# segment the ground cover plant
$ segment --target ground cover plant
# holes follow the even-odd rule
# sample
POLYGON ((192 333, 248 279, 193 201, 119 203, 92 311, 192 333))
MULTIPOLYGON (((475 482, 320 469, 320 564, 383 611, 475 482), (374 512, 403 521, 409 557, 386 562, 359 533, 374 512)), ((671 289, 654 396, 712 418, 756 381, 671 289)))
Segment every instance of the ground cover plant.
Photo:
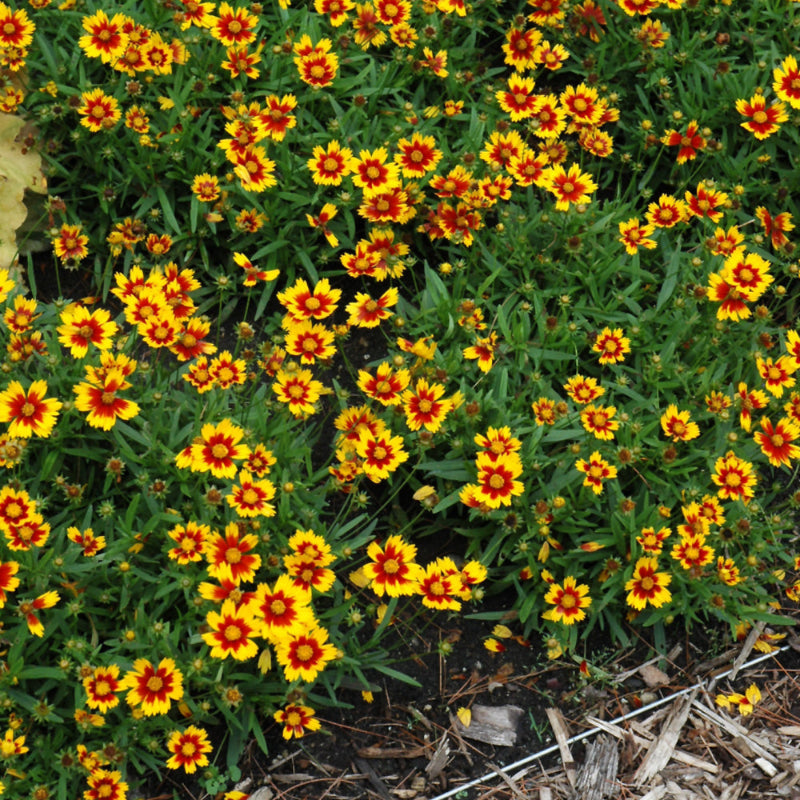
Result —
POLYGON ((485 641, 496 652, 510 634, 545 646, 549 658, 569 657, 581 637, 600 629, 622 644, 633 625, 662 647, 672 631, 714 620, 740 636, 757 621, 781 625, 781 605, 800 596, 790 518, 800 499, 793 485, 800 449, 800 336, 795 321, 800 266, 794 256, 800 105, 797 3, 696 0, 530 0, 526 3, 317 0, 313 3, 34 2, 0 6, 1 112, 27 123, 2 171, 29 154, 41 159, 48 190, 12 243, 16 257, 3 272, 0 530, 2 756, 6 791, 16 798, 126 798, 146 771, 182 770, 221 790, 246 741, 274 717, 288 739, 319 728, 315 710, 373 688, 371 674, 398 675, 395 620, 477 612, 487 592, 516 592, 516 620, 485 641), (445 531, 459 534, 460 553, 417 559, 419 544, 445 531))

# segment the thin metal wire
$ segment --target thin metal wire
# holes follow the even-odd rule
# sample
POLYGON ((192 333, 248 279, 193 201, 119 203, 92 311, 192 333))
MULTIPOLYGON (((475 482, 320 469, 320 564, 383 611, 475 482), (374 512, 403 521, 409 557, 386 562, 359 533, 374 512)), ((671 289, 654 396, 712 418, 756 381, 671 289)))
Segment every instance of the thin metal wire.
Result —
MULTIPOLYGON (((617 718, 610 720, 609 724, 618 724, 639 715, 652 710, 690 692, 702 687, 708 681, 704 678, 695 684, 639 708, 633 710, 617 718)), ((445 800, 456 795, 461 792, 482 784, 493 778, 497 777, 497 773, 489 773, 481 777, 455 787, 442 794, 435 796, 430 800, 445 800)), ((502 767, 505 773, 556 752, 560 749, 556 744, 502 767)), ((789 645, 785 645, 776 651, 758 656, 739 667, 740 672, 789 649, 789 645)), ((595 727, 569 738, 566 744, 573 744, 601 732, 601 728, 595 727)), ((725 677, 733 671, 733 667, 713 677, 715 682, 725 677)))

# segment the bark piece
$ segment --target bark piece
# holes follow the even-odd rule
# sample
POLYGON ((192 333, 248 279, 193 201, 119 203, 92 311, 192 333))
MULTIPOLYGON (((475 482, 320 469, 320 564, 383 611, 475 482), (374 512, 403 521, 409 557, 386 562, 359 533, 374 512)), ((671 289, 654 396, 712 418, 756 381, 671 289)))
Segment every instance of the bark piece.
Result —
POLYGON ((674 751, 681 731, 686 722, 697 690, 680 699, 675 704, 658 737, 649 748, 645 757, 634 775, 633 781, 636 786, 641 786, 647 783, 662 769, 667 765, 674 751))
POLYGON ((563 717, 559 710, 554 708, 547 708, 546 713, 554 733, 568 781, 573 790, 576 784, 576 771, 574 761, 569 748, 568 739, 569 737, 563 717))
POLYGON ((617 773, 619 758, 619 750, 615 741, 609 736, 600 735, 587 745, 586 758, 577 775, 575 786, 575 800, 602 800, 618 791, 617 773))
POLYGON ((498 746, 513 746, 517 739, 517 727, 524 712, 522 708, 513 705, 495 706, 488 706, 475 704, 471 707, 472 715, 471 722, 468 728, 463 725, 458 718, 454 718, 454 728, 460 736, 498 746))
POLYGON ((436 779, 442 772, 447 764, 450 751, 448 740, 448 735, 445 733, 439 742, 437 748, 428 764, 425 768, 430 780, 436 779))

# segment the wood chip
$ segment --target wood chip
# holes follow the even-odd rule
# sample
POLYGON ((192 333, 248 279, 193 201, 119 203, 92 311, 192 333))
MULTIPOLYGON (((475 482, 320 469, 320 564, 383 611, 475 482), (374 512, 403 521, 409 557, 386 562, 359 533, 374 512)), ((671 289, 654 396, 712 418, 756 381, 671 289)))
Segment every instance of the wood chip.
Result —
POLYGON ((425 768, 425 771, 428 775, 430 780, 437 779, 447 765, 450 751, 448 743, 448 736, 446 732, 442 737, 429 763, 425 768))
POLYGON ((652 689, 667 685, 670 679, 666 673, 653 664, 646 664, 639 668, 638 672, 648 687, 652 689))
POLYGON ((769 777, 774 777, 778 772, 777 768, 771 763, 763 758, 756 758, 754 763, 769 777))
POLYGON ((539 800, 552 800, 552 790, 548 787, 540 787, 539 792, 539 800))
POLYGON ((577 776, 575 784, 575 800, 602 800, 613 793, 617 793, 619 789, 617 774, 619 759, 619 747, 610 736, 598 735, 596 739, 587 745, 585 760, 577 776))
POLYGON ((647 784, 660 770, 664 768, 671 758, 682 729, 687 719, 697 692, 696 688, 692 693, 677 700, 658 737, 649 748, 647 753, 633 777, 634 785, 641 786, 647 784))
POLYGON ((407 759, 412 758, 417 758, 425 754, 425 748, 421 746, 405 748, 399 747, 393 747, 383 748, 376 746, 369 746, 355 750, 357 754, 360 758, 378 759, 401 758, 407 759))
POLYGON ((516 744, 518 724, 524 713, 523 709, 515 705, 495 706, 488 706, 476 704, 471 707, 472 717, 469 728, 464 727, 458 718, 454 718, 454 728, 461 737, 483 742, 498 746, 512 746, 516 744))
POLYGON ((766 625, 765 621, 761 621, 756 623, 749 633, 743 644, 742 649, 734 661, 732 668, 727 679, 733 682, 741 668, 750 655, 757 640, 763 632, 766 625))
POLYGON ((576 773, 575 764, 568 743, 569 735, 561 712, 555 708, 547 708, 546 713, 554 733, 568 781, 574 790, 576 783, 576 773))
POLYGON ((640 800, 661 800, 667 792, 667 786, 662 784, 649 790, 646 794, 641 797, 640 800))

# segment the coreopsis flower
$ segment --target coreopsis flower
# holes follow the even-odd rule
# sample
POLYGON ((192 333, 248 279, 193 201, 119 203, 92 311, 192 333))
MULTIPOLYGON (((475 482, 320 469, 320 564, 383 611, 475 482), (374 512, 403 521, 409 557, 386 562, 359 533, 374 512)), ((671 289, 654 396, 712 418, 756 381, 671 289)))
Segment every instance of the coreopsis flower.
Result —
POLYGON ((353 158, 350 164, 352 173, 352 180, 354 185, 362 189, 365 197, 370 197, 400 185, 400 169, 399 165, 389 161, 388 151, 382 146, 372 151, 361 150, 358 157, 353 158))
POLYGON ((229 656, 238 661, 248 660, 258 654, 258 644, 252 639, 260 633, 260 623, 256 618, 250 604, 242 604, 238 606, 230 599, 226 599, 222 604, 220 612, 210 611, 206 617, 206 624, 210 630, 202 634, 203 641, 212 648, 210 655, 214 658, 225 659, 229 656))
POLYGON ((91 557, 95 555, 106 546, 106 541, 104 536, 96 536, 92 528, 87 528, 82 531, 76 527, 71 526, 67 528, 67 538, 82 547, 84 557, 91 557))
POLYGON ((314 717, 315 711, 311 707, 289 703, 283 708, 276 711, 273 716, 276 722, 283 725, 282 737, 289 741, 292 737, 301 738, 306 731, 317 731, 321 726, 320 721, 314 717))
POLYGON ((206 767, 209 763, 207 755, 214 749, 209 741, 207 732, 203 729, 190 724, 184 731, 175 731, 171 734, 167 743, 167 749, 172 755, 166 762, 166 766, 170 769, 183 768, 186 773, 192 774, 200 767, 206 767))
POLYGON ((119 667, 115 663, 107 667, 96 667, 91 674, 83 678, 83 687, 87 694, 86 705, 91 709, 99 710, 103 714, 119 705, 119 699, 116 693, 122 689, 119 680, 119 667))
POLYGON ((432 50, 427 47, 423 47, 423 59, 419 62, 421 67, 425 69, 430 69, 433 74, 437 77, 443 79, 447 77, 449 73, 447 67, 448 54, 446 50, 439 50, 434 54, 432 50))
POLYGON ((368 431, 362 431, 355 445, 357 455, 362 459, 362 469, 365 475, 373 482, 378 482, 385 479, 403 463, 408 460, 409 455, 402 447, 403 443, 402 436, 391 436, 390 432, 381 432, 374 434, 368 431))
POLYGON ((534 56, 535 49, 542 39, 542 35, 540 31, 534 28, 523 30, 513 27, 505 33, 506 42, 501 46, 505 55, 504 62, 519 72, 535 67, 534 56))
POLYGON ((319 399, 324 385, 313 378, 311 371, 306 369, 297 369, 290 371, 281 369, 276 373, 272 388, 279 401, 287 405, 290 412, 296 417, 303 417, 315 413, 314 403, 319 399))
POLYGON ((736 456, 733 451, 729 450, 726 455, 717 459, 711 478, 715 485, 719 487, 717 494, 722 500, 732 500, 741 499, 746 505, 754 495, 753 489, 757 482, 757 477, 752 471, 752 464, 736 456))
POLYGON ((588 152, 600 158, 608 158, 613 152, 613 138, 607 133, 594 127, 582 129, 579 135, 579 143, 582 148, 588 152))
POLYGON ((255 286, 259 280, 267 282, 275 280, 281 272, 277 269, 267 270, 262 270, 252 263, 248 257, 244 254, 239 252, 233 252, 233 261, 244 270, 245 275, 243 281, 243 285, 247 287, 255 286))
POLYGON ((153 349, 173 347, 181 333, 182 324, 170 309, 164 313, 151 316, 137 324, 137 331, 147 345, 153 349))
POLYGON ((8 598, 8 593, 16 591, 20 583, 19 578, 15 577, 19 570, 19 563, 15 561, 8 561, 6 562, 0 562, 0 608, 3 608, 8 598))
POLYGON ((755 684, 751 684, 746 690, 745 694, 735 693, 727 695, 723 694, 718 695, 715 699, 716 704, 726 709, 737 708, 741 716, 747 716, 753 713, 754 707, 761 699, 761 692, 755 684))
POLYGON ((34 512, 30 512, 22 519, 16 522, 3 521, 0 525, 0 529, 7 541, 7 547, 13 551, 29 551, 33 547, 42 547, 47 541, 50 531, 50 524, 45 522, 41 514, 34 512))
POLYGON ((644 16, 649 14, 661 4, 661 0, 618 0, 618 4, 623 11, 630 16, 634 16, 638 14, 644 16))
POLYGON ((0 758, 6 759, 12 756, 19 755, 29 752, 29 748, 25 745, 26 737, 23 735, 15 737, 13 727, 6 730, 2 739, 0 739, 0 758))
POLYGON ((464 348, 463 353, 464 358, 473 360, 477 360, 478 367, 482 372, 487 373, 492 367, 497 344, 497 332, 491 331, 487 337, 480 337, 476 339, 474 344, 464 348))
POLYGON ((315 533, 313 529, 305 530, 297 529, 293 535, 289 538, 288 546, 294 554, 310 558, 317 564, 321 566, 326 566, 334 561, 337 557, 331 553, 331 547, 321 535, 315 533))
POLYGON ((294 59, 301 80, 314 88, 322 88, 332 85, 337 73, 339 64, 337 55, 328 51, 331 45, 330 40, 324 39, 318 43, 317 48, 326 43, 328 49, 320 50, 315 50, 305 56, 299 56, 294 59))
POLYGON ((796 382, 794 374, 800 367, 800 363, 790 356, 780 356, 775 361, 770 357, 763 359, 757 356, 756 364, 759 374, 764 381, 766 389, 776 397, 782 397, 784 389, 792 388, 796 382))
POLYGON ((547 40, 543 40, 535 49, 533 58, 535 63, 553 71, 559 70, 570 56, 570 54, 563 45, 557 43, 553 44, 547 40))
POLYGON ((779 467, 784 465, 790 467, 792 459, 800 459, 800 446, 793 443, 800 437, 800 424, 787 417, 783 417, 775 425, 765 416, 760 422, 763 431, 756 431, 753 436, 755 441, 773 466, 779 467))
POLYGON ((126 701, 131 707, 140 706, 143 714, 149 716, 165 714, 169 712, 172 701, 180 701, 183 696, 183 676, 172 658, 162 658, 157 667, 147 659, 141 658, 134 661, 133 669, 128 671, 119 685, 119 690, 128 690, 126 701))
POLYGON ((370 588, 381 598, 385 593, 390 597, 399 597, 416 593, 417 585, 424 575, 424 569, 414 562, 417 551, 416 545, 407 543, 398 535, 391 535, 386 540, 383 547, 376 541, 371 542, 367 550, 367 554, 371 561, 362 568, 363 573, 370 582, 370 588))
POLYGON ((56 235, 53 240, 53 247, 55 255, 63 262, 80 260, 86 257, 89 253, 87 246, 90 238, 81 232, 81 226, 63 224, 56 235))
POLYGON ((506 646, 500 641, 494 638, 495 637, 491 637, 484 640, 484 647, 489 651, 493 653, 501 653, 507 650, 506 646))
POLYGON ((221 62, 220 66, 229 72, 232 78, 238 78, 241 74, 253 80, 259 77, 260 71, 257 66, 261 62, 262 58, 263 44, 259 44, 255 50, 251 50, 245 45, 231 45, 226 51, 226 59, 221 62))
POLYGON ((584 407, 580 413, 580 420, 582 425, 586 431, 591 433, 598 439, 608 441, 614 439, 614 432, 619 429, 619 422, 612 419, 616 414, 616 407, 612 406, 608 406, 596 405, 593 403, 584 407))
POLYGON ((584 609, 590 607, 592 599, 588 596, 589 586, 585 584, 577 584, 574 576, 565 576, 563 586, 556 583, 550 585, 544 599, 546 603, 553 604, 553 608, 543 612, 542 617, 552 622, 562 622, 566 625, 571 625, 584 619, 586 615, 584 609))
POLYGON ((397 152, 394 157, 394 162, 401 170, 403 177, 412 179, 424 177, 427 173, 433 171, 441 159, 443 154, 436 146, 436 142, 433 136, 423 136, 415 131, 409 139, 402 138, 397 141, 397 152))
POLYGON ((191 187, 192 193, 197 197, 200 202, 212 202, 218 199, 220 195, 220 191, 219 180, 216 176, 212 176, 208 173, 202 173, 194 176, 191 187))
POLYGON ((337 648, 328 641, 329 635, 326 629, 319 627, 314 627, 304 632, 300 631, 288 633, 280 638, 275 644, 276 656, 278 662, 283 668, 286 681, 293 682, 300 679, 307 683, 313 682, 326 665, 337 657, 337 648))
POLYGON ((9 51, 13 49, 25 49, 32 43, 35 26, 24 9, 13 10, 4 3, 0 3, 0 51, 9 51))
POLYGON ((707 142, 705 138, 699 133, 699 126, 697 120, 691 120, 688 124, 685 133, 670 129, 666 131, 664 135, 660 141, 667 146, 679 148, 676 158, 677 164, 682 164, 695 159, 698 151, 705 149, 707 142))
POLYGON ((377 223, 393 222, 403 224, 411 219, 416 212, 411 206, 408 192, 400 186, 365 198, 358 208, 359 215, 370 222, 377 223))
POLYGON ((205 543, 211 533, 210 526, 190 521, 185 525, 179 524, 174 526, 167 532, 167 536, 175 542, 175 546, 168 550, 169 558, 182 565, 202 560, 205 543))
POLYGON ((739 125, 751 133, 759 140, 763 140, 780 130, 780 124, 789 120, 785 104, 780 100, 768 105, 762 94, 757 93, 748 100, 737 99, 735 103, 736 111, 747 119, 739 125))
POLYGON ((249 455, 249 448, 245 445, 240 443, 244 435, 244 430, 234 425, 228 419, 224 419, 216 425, 208 423, 202 427, 199 441, 192 442, 191 449, 191 460, 190 469, 194 472, 205 472, 210 471, 215 478, 233 478, 238 470, 235 461, 246 459, 249 455))
POLYGON ((104 378, 102 384, 98 386, 84 382, 77 384, 73 389, 76 395, 75 406, 79 411, 88 412, 87 423, 92 427, 109 430, 113 427, 117 419, 128 420, 138 415, 140 409, 138 404, 118 395, 120 391, 129 388, 131 384, 126 380, 121 370, 111 370, 104 378))
POLYGON ((738 227, 734 225, 728 228, 727 232, 721 228, 716 228, 714 234, 714 238, 706 241, 713 255, 720 255, 726 257, 730 256, 741 244, 744 240, 744 236, 740 232, 738 227))
POLYGON ((481 159, 491 168, 495 170, 505 169, 513 156, 521 154, 525 146, 523 139, 517 131, 512 128, 504 133, 493 131, 490 135, 479 155, 481 159))
POLYGON ((687 410, 679 411, 675 404, 670 404, 660 418, 661 426, 665 436, 671 438, 673 442, 686 441, 696 438, 700 435, 699 426, 695 423, 690 421, 690 412, 687 410))
POLYGON ((511 120, 515 122, 530 118, 535 112, 538 98, 535 93, 534 78, 513 73, 507 78, 507 89, 502 89, 496 92, 495 96, 501 108, 510 115, 511 120))
POLYGON ((289 288, 282 292, 278 292, 278 299, 291 317, 296 320, 311 319, 320 320, 330 316, 336 310, 338 301, 342 294, 341 289, 332 289, 329 280, 325 277, 315 285, 313 290, 309 289, 308 284, 302 278, 298 278, 289 288))
POLYGON ((0 527, 5 528, 11 525, 19 524, 33 515, 36 511, 36 505, 24 489, 17 490, 10 486, 4 486, 0 492, 0 527))
POLYGON ((397 288, 391 287, 376 300, 366 293, 357 292, 355 300, 346 306, 346 310, 349 315, 348 324, 353 326, 369 328, 377 327, 381 321, 389 318, 393 313, 388 309, 397 304, 399 297, 397 288))
POLYGON ((723 583, 729 586, 734 586, 743 581, 739 570, 732 558, 726 558, 719 555, 716 565, 717 577, 723 583))
POLYGON ((688 209, 685 202, 670 195, 662 194, 657 202, 653 202, 648 205, 648 210, 645 215, 647 222, 657 228, 671 228, 678 224, 687 221, 689 214, 688 209))
POLYGON ((338 209, 333 203, 325 203, 317 216, 306 214, 306 218, 310 226, 321 231, 330 247, 337 247, 339 243, 338 237, 329 229, 328 224, 338 213, 338 209))
MULTIPOLYGON (((554 94, 538 95, 533 115, 528 118, 528 124, 533 130, 534 135, 549 142, 557 139, 565 129, 567 125, 567 112, 554 94)), ((552 164, 561 163, 564 159, 557 160, 542 152, 541 156, 547 156, 548 163, 552 164)))
POLYGON ((528 16, 529 21, 537 25, 550 27, 559 25, 565 16, 565 4, 563 0, 528 0, 528 5, 534 9, 528 16))
MULTIPOLYGON (((389 33, 392 41, 397 47, 414 48, 418 39, 417 30, 407 23, 401 23, 391 27, 389 33)), ((453 101, 445 101, 446 104, 453 101)))
POLYGON ((60 317, 62 324, 57 327, 58 339, 61 344, 69 348, 73 358, 82 358, 87 354, 90 344, 101 350, 107 350, 111 348, 113 338, 118 330, 117 324, 111 320, 109 311, 100 307, 91 313, 84 305, 73 304, 64 309, 61 313, 60 317))
POLYGON ((81 103, 76 110, 81 117, 80 124, 94 132, 111 129, 118 123, 122 116, 119 107, 119 103, 115 97, 106 94, 101 87, 87 92, 83 92, 81 96, 81 103))
POLYGON ((563 387, 569 397, 575 402, 582 405, 592 402, 605 394, 605 388, 599 385, 596 379, 591 377, 586 377, 580 374, 576 374, 568 379, 566 384, 563 387))
POLYGON ((179 361, 184 362, 215 353, 217 348, 214 344, 205 340, 211 330, 210 320, 193 317, 183 323, 180 333, 175 342, 169 347, 170 351, 176 355, 179 361))
POLYGON ((375 415, 369 407, 365 406, 344 409, 334 421, 334 427, 344 434, 343 438, 354 445, 363 433, 367 432, 374 436, 386 431, 386 424, 375 415))
POLYGON ((234 9, 229 3, 223 1, 217 10, 217 14, 209 28, 211 35, 227 47, 252 43, 256 37, 255 29, 258 23, 258 17, 244 9, 238 8, 234 9))
POLYGON ((709 524, 713 524, 719 526, 724 524, 725 518, 722 505, 716 497, 707 494, 703 496, 702 501, 699 506, 699 511, 700 515, 709 521, 709 524))
POLYGON ((234 172, 240 180, 243 190, 259 193, 266 189, 277 185, 277 180, 274 174, 275 170, 275 162, 267 158, 265 149, 258 145, 250 145, 241 154, 235 154, 231 160, 234 165, 234 172))
POLYGON ((755 209, 755 214, 763 227, 765 235, 769 237, 772 245, 773 249, 778 250, 790 242, 785 233, 792 230, 796 227, 792 221, 792 214, 789 212, 783 212, 772 217, 765 207, 760 206, 755 209))
POLYGON ((270 517, 275 516, 275 506, 269 502, 275 495, 275 488, 271 481, 264 479, 256 479, 245 469, 241 469, 238 476, 238 484, 233 485, 230 492, 226 497, 226 501, 239 517, 250 518, 261 516, 270 517))
POLYGON ((424 572, 417 586, 417 591, 422 597, 422 603, 425 607, 441 610, 459 610, 461 606, 460 596, 463 590, 461 575, 450 558, 439 558, 425 566, 424 572))
POLYGON ((489 427, 485 435, 481 434, 476 434, 473 441, 481 448, 483 452, 493 457, 498 457, 519 451, 522 444, 520 440, 512 436, 510 427, 506 426, 499 428, 489 427))
POLYGON ((781 62, 780 66, 773 70, 773 89, 780 100, 787 103, 794 109, 800 109, 800 69, 798 69, 798 63, 793 55, 789 55, 781 62))
POLYGON ((310 594, 305 587, 297 587, 289 574, 280 574, 273 587, 263 583, 258 584, 252 604, 255 610, 256 616, 261 622, 260 636, 273 644, 289 635, 314 628, 316 623, 310 604, 310 594))
POLYGON ((318 185, 323 185, 340 186, 343 178, 351 173, 352 169, 353 153, 348 147, 342 148, 338 140, 332 140, 324 149, 321 145, 314 147, 311 158, 306 163, 311 172, 314 183, 318 185))
MULTIPOLYGON (((125 127, 139 134, 147 134, 150 129, 150 119, 142 106, 134 105, 125 112, 125 127)), ((191 191, 195 192, 194 184, 191 191)))
POLYGON ((740 382, 737 387, 735 399, 740 409, 740 425, 745 431, 749 432, 751 427, 752 411, 765 409, 769 401, 767 396, 763 391, 755 389, 750 391, 745 383, 740 382))
POLYGON ((252 448, 249 456, 242 467, 259 478, 262 478, 269 474, 271 468, 277 461, 271 450, 268 450, 263 444, 259 443, 252 448))
POLYGON ((355 43, 366 51, 372 46, 379 47, 387 41, 387 33, 379 27, 380 20, 374 6, 370 1, 365 3, 356 5, 356 17, 353 22, 354 38, 355 43))
POLYGON ((181 30, 187 30, 190 26, 194 25, 200 28, 210 28, 214 23, 213 13, 215 4, 212 2, 202 2, 199 0, 180 0, 183 7, 177 12, 174 18, 176 22, 180 22, 181 30))
POLYGON ((601 365, 614 364, 625 360, 625 356, 631 352, 630 345, 630 340, 625 336, 622 328, 611 329, 606 326, 598 335, 592 347, 593 352, 600 353, 599 362, 601 365))
POLYGON ((728 194, 707 186, 704 182, 700 182, 697 187, 695 195, 687 190, 685 194, 686 205, 689 215, 700 218, 706 217, 716 224, 723 216, 723 211, 718 209, 724 206, 728 199, 728 194))
POLYGON ((45 438, 49 437, 56 422, 59 410, 63 404, 55 398, 46 398, 47 384, 44 380, 34 381, 26 392, 20 382, 15 380, 11 382, 5 390, 0 393, 0 422, 9 422, 8 436, 25 439, 35 436, 45 438))
MULTIPOLYGON (((657 49, 664 47, 670 36, 670 32, 664 29, 660 20, 646 19, 635 34, 638 41, 642 43, 645 47, 650 47, 657 49)), ((685 138, 691 137, 688 130, 685 138)), ((705 140, 702 146, 705 147, 705 140)), ((684 163, 679 161, 678 163, 684 163)))
POLYGON ((751 302, 758 300, 774 280, 770 272, 770 263, 756 253, 748 253, 741 247, 735 250, 726 259, 721 275, 723 282, 734 287, 738 293, 751 302))
POLYGON ((350 0, 315 0, 315 11, 320 14, 327 14, 330 22, 333 27, 340 27, 347 19, 347 13, 355 8, 355 3, 350 0))
POLYGON ((597 184, 593 182, 589 175, 581 172, 580 167, 576 164, 572 164, 567 171, 560 165, 545 169, 542 178, 544 188, 554 194, 557 200, 556 205, 556 210, 567 211, 571 202, 577 204, 590 202, 589 194, 597 190, 597 184))
POLYGON ((3 320, 10 331, 21 334, 29 331, 33 323, 40 315, 35 313, 37 306, 37 301, 33 298, 26 298, 18 294, 14 299, 13 308, 6 308, 4 314, 3 320))
POLYGON ((335 582, 335 572, 325 565, 333 560, 335 556, 329 555, 322 559, 314 556, 297 553, 292 553, 284 556, 283 561, 287 574, 292 579, 294 586, 306 592, 310 599, 313 590, 324 593, 330 590, 335 582))
POLYGON ((35 636, 42 637, 44 633, 44 626, 38 617, 35 612, 40 610, 52 608, 61 599, 57 591, 49 591, 37 596, 33 601, 22 601, 19 605, 19 613, 25 617, 29 631, 35 636))
POLYGON ((671 529, 667 527, 663 527, 656 531, 654 527, 641 528, 641 535, 637 536, 636 540, 646 554, 657 556, 662 552, 664 542, 671 534, 671 529))
POLYGON ((334 342, 334 332, 322 324, 314 323, 307 320, 296 322, 290 319, 287 325, 287 332, 285 342, 285 349, 290 355, 299 356, 301 364, 314 364, 317 360, 327 361, 333 357, 336 352, 336 346, 334 342))
POLYGON ((568 115, 577 122, 589 125, 595 125, 599 123, 603 114, 603 108, 599 102, 597 89, 582 83, 575 87, 569 84, 559 97, 559 101, 568 115))
POLYGON ((440 383, 430 383, 424 378, 418 378, 412 390, 408 389, 401 395, 407 424, 410 430, 416 431, 423 427, 432 433, 438 431, 447 415, 453 408, 453 400, 443 397, 446 388, 440 383))
POLYGON ((695 535, 682 536, 679 542, 674 545, 671 552, 671 557, 679 562, 682 568, 686 570, 701 567, 713 561, 714 549, 706 544, 706 537, 702 534, 693 534, 695 535))
POLYGON ((535 422, 539 426, 550 425, 554 425, 556 421, 556 405, 555 401, 545 397, 541 397, 531 405, 534 415, 535 422))
POLYGON ((620 222, 618 226, 620 235, 618 241, 623 244, 628 255, 635 255, 640 247, 648 249, 654 249, 657 245, 656 241, 650 238, 656 228, 651 224, 642 225, 638 219, 634 217, 625 222, 620 222))
POLYGON ((590 456, 588 461, 580 458, 575 464, 575 468, 580 472, 584 473, 585 475, 582 485, 591 488, 594 493, 599 495, 603 490, 605 481, 616 478, 617 476, 617 468, 601 457, 599 451, 594 451, 590 456))
POLYGON ((800 393, 796 392, 792 392, 788 401, 783 407, 793 422, 800 424, 800 393))
POLYGON ((238 584, 252 580, 262 562, 260 554, 250 552, 258 545, 258 537, 254 534, 243 533, 238 523, 234 522, 227 525, 223 535, 215 531, 206 536, 203 548, 203 554, 208 564, 207 570, 210 576, 220 581, 228 580, 238 584))
POLYGON ((637 610, 643 610, 648 602, 658 609, 672 599, 671 592, 667 588, 673 577, 667 573, 659 572, 657 559, 653 557, 643 557, 637 560, 632 577, 625 583, 625 589, 628 593, 626 601, 631 607, 637 610))
POLYGON ((510 159, 507 169, 508 173, 519 186, 541 185, 544 179, 544 170, 548 163, 548 159, 544 155, 538 154, 531 149, 526 147, 521 154, 514 156, 510 159))
POLYGON ((524 484, 516 479, 521 476, 523 469, 522 463, 517 453, 513 452, 497 456, 485 452, 477 453, 476 464, 478 472, 477 479, 477 494, 481 502, 490 508, 498 508, 502 505, 509 506, 514 496, 522 495, 524 489, 524 484))
POLYGON ((376 369, 375 376, 364 370, 359 370, 357 386, 367 396, 385 406, 399 405, 402 400, 402 393, 410 383, 410 372, 406 369, 394 370, 389 362, 382 362, 376 369))
POLYGON ((90 772, 87 778, 88 789, 83 794, 84 800, 126 800, 129 787, 127 783, 121 780, 121 772, 96 768, 90 772))
POLYGON ((172 66, 176 59, 176 53, 180 53, 180 42, 174 51, 172 45, 165 42, 158 33, 153 32, 142 46, 141 52, 142 62, 144 69, 151 71, 158 75, 168 75, 172 73, 172 66))
POLYGON ((190 383, 201 394, 208 392, 214 387, 215 380, 212 374, 210 373, 208 360, 205 356, 201 356, 194 361, 189 367, 188 372, 183 375, 183 379, 190 383))
POLYGON ((709 284, 707 288, 709 301, 720 303, 716 313, 717 319, 722 320, 730 319, 735 322, 749 318, 752 313, 746 302, 747 296, 743 294, 739 287, 729 281, 720 273, 710 273, 709 278, 709 284))

